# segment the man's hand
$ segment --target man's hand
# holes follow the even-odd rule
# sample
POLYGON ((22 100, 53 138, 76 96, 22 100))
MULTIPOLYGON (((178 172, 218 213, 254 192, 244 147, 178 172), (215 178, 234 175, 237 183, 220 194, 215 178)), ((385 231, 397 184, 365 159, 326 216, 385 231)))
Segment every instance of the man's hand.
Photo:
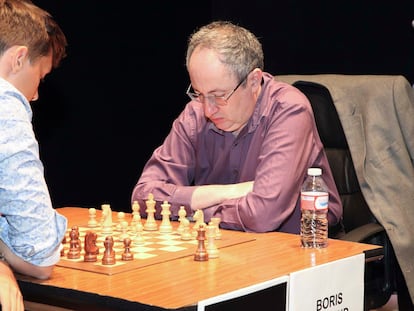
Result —
POLYGON ((24 311, 23 298, 16 280, 12 271, 6 262, 0 260, 0 302, 2 310, 19 311, 24 311))

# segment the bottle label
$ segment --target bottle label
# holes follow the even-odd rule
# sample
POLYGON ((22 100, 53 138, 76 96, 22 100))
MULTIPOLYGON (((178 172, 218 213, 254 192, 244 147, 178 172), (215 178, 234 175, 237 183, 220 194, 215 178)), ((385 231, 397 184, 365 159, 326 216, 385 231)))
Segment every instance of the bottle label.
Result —
POLYGON ((305 191, 301 193, 301 209, 304 210, 324 210, 328 208, 329 193, 325 192, 319 192, 305 191))

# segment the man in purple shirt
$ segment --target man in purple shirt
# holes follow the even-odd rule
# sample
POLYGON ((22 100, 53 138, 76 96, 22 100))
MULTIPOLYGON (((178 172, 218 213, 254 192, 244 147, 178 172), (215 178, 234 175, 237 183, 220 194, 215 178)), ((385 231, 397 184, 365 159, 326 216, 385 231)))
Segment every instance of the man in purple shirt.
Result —
POLYGON ((326 156, 318 134, 310 104, 306 97, 292 86, 274 80, 273 76, 263 71, 264 59, 261 45, 256 37, 247 30, 228 22, 217 21, 202 27, 190 37, 186 58, 186 64, 191 82, 187 92, 191 100, 173 124, 172 129, 162 145, 156 149, 144 168, 132 194, 132 201, 137 200, 141 207, 141 212, 145 212, 145 201, 151 192, 156 200, 156 217, 160 216, 160 203, 166 199, 171 205, 172 216, 177 216, 180 205, 184 205, 189 217, 198 209, 203 209, 206 223, 213 217, 220 217, 222 228, 254 232, 280 231, 294 233, 300 233, 300 189, 309 167, 321 167, 330 194, 328 219, 331 226, 337 224, 342 216, 342 207, 326 156))

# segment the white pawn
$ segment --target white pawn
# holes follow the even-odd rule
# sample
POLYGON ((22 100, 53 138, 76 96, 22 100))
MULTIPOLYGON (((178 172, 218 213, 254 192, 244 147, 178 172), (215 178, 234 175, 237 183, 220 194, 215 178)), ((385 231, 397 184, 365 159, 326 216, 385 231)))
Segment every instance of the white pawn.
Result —
POLYGON ((140 214, 133 214, 133 216, 131 222, 131 227, 133 227, 139 222, 141 222, 141 218, 140 214))
POLYGON ((215 238, 216 240, 221 239, 222 236, 219 225, 221 221, 222 220, 218 217, 212 217, 210 222, 215 226, 215 230, 216 230, 215 234, 215 238))
POLYGON ((89 217, 88 226, 89 227, 93 228, 98 226, 98 223, 96 219, 96 209, 94 208, 89 208, 88 213, 89 213, 89 217))
POLYGON ((145 240, 143 236, 143 232, 144 228, 141 222, 137 222, 134 228, 135 232, 135 236, 133 240, 136 245, 143 245, 145 244, 145 240))
POLYGON ((116 226, 117 231, 121 231, 122 229, 122 223, 125 219, 125 213, 123 212, 118 212, 117 215, 118 222, 116 226))
POLYGON ((139 214, 140 207, 137 201, 134 201, 132 205, 132 215, 138 215, 136 214, 140 215, 139 214))
POLYGON ((129 225, 127 221, 123 220, 120 224, 121 229, 121 233, 119 237, 119 241, 122 242, 125 240, 123 239, 129 238, 129 235, 127 231, 128 231, 128 227, 129 225))
POLYGON ((131 226, 133 227, 138 223, 136 222, 141 221, 141 218, 139 210, 140 210, 140 207, 137 201, 134 201, 132 205, 132 215, 131 226))
POLYGON ((219 256, 219 252, 215 242, 216 227, 210 222, 206 227, 207 246, 206 248, 208 255, 209 258, 218 258, 219 256))

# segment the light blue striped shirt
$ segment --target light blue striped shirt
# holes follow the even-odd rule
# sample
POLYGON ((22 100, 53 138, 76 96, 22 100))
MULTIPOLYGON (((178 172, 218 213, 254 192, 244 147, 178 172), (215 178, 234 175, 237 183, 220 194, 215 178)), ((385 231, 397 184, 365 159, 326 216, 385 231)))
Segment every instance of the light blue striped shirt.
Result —
POLYGON ((32 112, 30 104, 27 100, 15 87, 5 80, 0 78, 0 215, 0 239, 18 256, 24 260, 38 266, 48 266, 57 263, 60 257, 60 248, 67 226, 67 219, 56 212, 52 205, 47 185, 44 176, 44 168, 39 156, 39 149, 32 125, 32 112))

